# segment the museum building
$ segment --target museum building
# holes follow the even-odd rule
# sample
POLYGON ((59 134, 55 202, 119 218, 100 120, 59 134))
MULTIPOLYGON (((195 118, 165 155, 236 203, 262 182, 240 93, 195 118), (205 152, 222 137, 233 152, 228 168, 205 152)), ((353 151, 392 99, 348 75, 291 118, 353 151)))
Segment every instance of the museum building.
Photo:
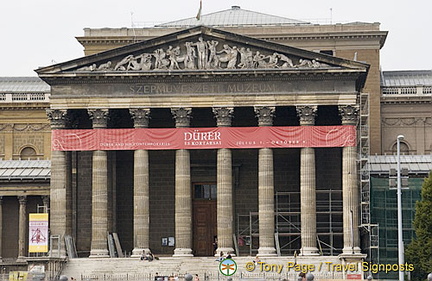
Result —
MULTIPOLYGON (((356 129, 360 93, 364 87, 369 65, 363 63, 291 47, 205 26, 196 26, 60 64, 38 69, 37 74, 51 86, 51 100, 48 116, 51 121, 52 135, 50 208, 50 229, 52 235, 73 235, 78 251, 92 257, 109 256, 107 233, 118 233, 123 249, 135 256, 146 250, 178 256, 214 256, 213 242, 217 236, 217 252, 234 252, 239 246, 254 243, 260 256, 276 255, 275 234, 279 234, 277 216, 283 216, 291 222, 290 226, 280 225, 279 244, 288 244, 287 253, 297 251, 303 255, 331 254, 360 255, 359 223, 360 219, 356 129), (255 216, 258 220, 257 231, 246 233, 240 229, 254 226, 242 225, 241 215, 255 216), (160 242, 174 236, 172 247, 160 242)), ((247 248, 235 252, 249 254, 247 248)), ((61 242, 60 251, 64 253, 65 249, 61 242)))

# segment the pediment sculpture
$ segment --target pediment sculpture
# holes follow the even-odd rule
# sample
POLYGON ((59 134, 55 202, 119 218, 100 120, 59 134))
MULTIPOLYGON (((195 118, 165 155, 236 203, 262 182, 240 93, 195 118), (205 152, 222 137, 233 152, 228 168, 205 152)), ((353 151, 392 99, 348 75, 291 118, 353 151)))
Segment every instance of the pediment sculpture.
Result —
POLYGON ((250 47, 240 47, 223 44, 216 40, 210 40, 206 41, 200 36, 196 42, 185 42, 183 46, 178 45, 174 47, 169 45, 167 48, 159 48, 151 52, 147 52, 136 55, 128 55, 116 63, 108 61, 99 65, 95 64, 79 68, 78 71, 140 71, 163 70, 199 70, 240 69, 273 69, 278 68, 282 69, 295 68, 314 68, 329 67, 329 65, 313 60, 298 58, 293 59, 284 54, 275 52, 271 54, 265 54, 257 50, 252 51, 250 47))

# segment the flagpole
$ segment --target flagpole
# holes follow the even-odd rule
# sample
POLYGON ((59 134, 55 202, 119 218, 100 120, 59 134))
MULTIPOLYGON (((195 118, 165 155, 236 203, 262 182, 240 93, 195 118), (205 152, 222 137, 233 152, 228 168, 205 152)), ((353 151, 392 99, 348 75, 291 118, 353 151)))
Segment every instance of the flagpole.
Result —
POLYGON ((200 5, 197 15, 196 14, 196 18, 199 22, 201 20, 202 6, 202 0, 200 0, 200 5))

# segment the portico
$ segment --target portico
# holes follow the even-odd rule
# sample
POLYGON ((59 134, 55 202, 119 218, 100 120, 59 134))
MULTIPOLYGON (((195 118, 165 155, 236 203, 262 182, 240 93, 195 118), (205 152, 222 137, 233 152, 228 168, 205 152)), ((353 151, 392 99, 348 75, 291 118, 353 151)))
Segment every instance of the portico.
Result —
MULTIPOLYGON (((52 126, 64 139, 53 138, 51 197, 51 231, 57 235, 72 234, 79 250, 91 257, 109 257, 106 232, 118 233, 125 249, 135 257, 145 250, 185 257, 205 254, 215 235, 218 239, 217 252, 233 252, 238 238, 239 214, 258 212, 259 222, 257 253, 261 256, 276 256, 275 234, 280 231, 274 226, 277 218, 276 192, 290 192, 300 194, 300 238, 291 247, 306 256, 319 254, 316 238, 339 227, 343 228, 343 243, 334 253, 360 254, 358 227, 359 206, 356 179, 356 136, 350 135, 337 146, 330 146, 333 130, 307 138, 287 136, 281 140, 286 144, 275 147, 267 143, 253 144, 244 139, 239 147, 224 145, 220 129, 235 131, 239 128, 259 129, 269 127, 292 129, 305 126, 317 127, 334 126, 334 130, 344 126, 355 126, 359 96, 369 67, 364 64, 322 55, 204 27, 197 27, 110 51, 38 70, 39 76, 52 86, 51 107, 48 113, 52 126), (343 196, 343 216, 322 230, 317 213, 317 190, 338 189, 343 196), (226 54, 207 64, 184 56, 193 50, 192 44, 200 39, 217 43, 226 54), (90 133, 129 129, 115 139, 97 140, 106 146, 82 149, 69 145, 75 137, 82 146, 87 140, 72 129, 90 133), (194 203, 216 200, 216 224, 195 228, 194 203), (150 147, 122 148, 122 137, 137 131, 154 130, 153 140, 136 138, 133 142, 152 143, 150 147), (172 135, 184 128, 183 141, 194 147, 171 147, 167 145, 172 135), (242 48, 255 53, 248 67, 241 67, 243 53, 242 48), (324 139, 323 144, 311 146, 294 143, 314 139, 324 139), (162 245, 160 241, 166 237, 175 237, 175 246, 162 245), (207 193, 198 189, 204 186, 216 185, 216 194, 207 193), (198 237, 207 237, 208 243, 193 244, 198 237), (178 47, 179 53, 163 56, 162 52, 168 54, 178 47), (67 203, 76 197, 75 208, 67 203), (194 143, 212 143, 209 148, 194 143), (214 128, 219 130, 207 131, 201 128, 214 128), (91 212, 91 220, 84 216, 91 212)), ((299 202, 287 201, 292 207, 299 202)))

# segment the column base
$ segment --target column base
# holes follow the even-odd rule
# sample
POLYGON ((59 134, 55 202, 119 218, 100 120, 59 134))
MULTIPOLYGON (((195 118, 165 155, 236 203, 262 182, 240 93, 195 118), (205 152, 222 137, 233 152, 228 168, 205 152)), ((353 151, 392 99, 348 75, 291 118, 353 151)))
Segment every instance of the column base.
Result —
POLYGON ((220 255, 221 250, 224 254, 225 255, 229 253, 231 253, 231 256, 236 256, 234 252, 234 249, 231 247, 222 247, 217 249, 215 255, 213 256, 217 257, 221 256, 220 255))
POLYGON ((304 247, 300 249, 300 255, 305 256, 318 256, 320 255, 317 247, 304 247))
POLYGON ((27 262, 26 257, 22 256, 19 256, 16 261, 18 263, 22 263, 27 262))
POLYGON ((258 255, 264 257, 266 257, 277 256, 276 249, 273 247, 259 247, 258 251, 258 255))
POLYGON ((361 249, 358 247, 344 247, 342 251, 342 254, 340 255, 356 255, 361 254, 361 249))
POLYGON ((177 248, 173 250, 175 251, 174 252, 173 257, 193 257, 192 250, 193 249, 187 248, 177 248))
POLYGON ((360 252, 360 248, 359 247, 355 247, 354 250, 354 254, 351 247, 350 249, 349 247, 349 251, 345 251, 345 247, 343 250, 343 254, 342 252, 338 257, 342 260, 342 259, 346 261, 347 262, 360 262, 366 258, 367 256, 367 255, 360 252))
POLYGON ((131 258, 137 258, 142 257, 140 256, 144 253, 142 252, 145 251, 145 253, 151 252, 149 248, 134 248, 132 251, 131 258))
POLYGON ((102 249, 94 249, 96 250, 92 250, 91 249, 89 258, 109 258, 110 256, 108 254, 108 250, 102 249))

